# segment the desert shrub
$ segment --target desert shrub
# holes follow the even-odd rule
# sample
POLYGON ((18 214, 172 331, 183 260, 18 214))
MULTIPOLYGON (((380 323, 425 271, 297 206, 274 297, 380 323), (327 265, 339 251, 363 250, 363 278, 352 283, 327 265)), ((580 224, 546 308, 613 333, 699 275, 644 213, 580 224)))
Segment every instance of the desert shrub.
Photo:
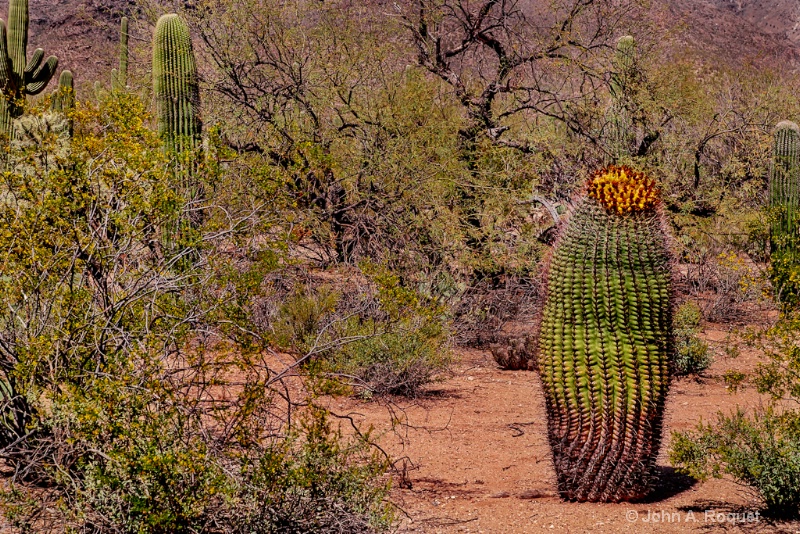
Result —
MULTIPOLYGON (((312 398, 287 393, 294 367, 273 356, 266 341, 252 331, 248 310, 264 290, 264 275, 276 269, 286 242, 271 210, 281 198, 247 174, 222 173, 212 161, 199 166, 198 177, 214 197, 199 208, 179 193, 155 132, 145 127, 149 116, 138 96, 119 93, 100 102, 99 107, 79 103, 69 152, 40 165, 13 167, 0 178, 0 296, 5 304, 0 314, 0 455, 5 461, 7 479, 0 494, 0 508, 16 529, 29 532, 159 533, 220 532, 370 532, 385 529, 392 519, 386 499, 385 460, 374 455, 367 435, 342 436, 330 425, 329 414, 314 407, 312 398), (194 239, 165 253, 162 230, 176 214, 200 209, 206 213, 194 239), (176 258, 187 259, 176 270, 176 258)), ((301 340, 313 313, 296 316, 306 327, 294 337, 301 340)))
POLYGON ((731 475, 739 482, 752 487, 758 491, 768 511, 778 515, 797 515, 800 511, 800 419, 796 412, 778 413, 770 409, 760 410, 749 416, 740 409, 730 415, 719 414, 715 424, 699 425, 694 432, 674 433, 670 456, 671 462, 692 476, 703 479, 709 476, 719 477, 724 474, 731 475))
POLYGON ((392 519, 391 509, 383 503, 388 486, 381 478, 386 464, 361 440, 346 441, 339 432, 333 431, 326 413, 314 407, 305 419, 301 429, 292 433, 287 439, 279 440, 266 452, 243 464, 241 482, 236 491, 234 504, 225 511, 231 516, 230 531, 243 534, 302 533, 310 532, 333 533, 370 533, 390 526, 392 519))
POLYGON ((352 280, 337 291, 329 284, 315 285, 310 281, 297 287, 278 309, 271 328, 273 339, 302 363, 315 363, 306 370, 311 374, 335 379, 367 396, 392 394, 416 396, 447 369, 451 360, 448 346, 449 332, 445 306, 415 290, 403 286, 398 276, 383 268, 365 263, 360 269, 350 269, 347 275, 352 280))
MULTIPOLYGON (((674 433, 670 456, 675 465, 696 477, 720 476, 727 473, 739 481, 757 490, 769 512, 781 515, 798 515, 800 511, 800 411, 786 407, 800 398, 800 316, 793 314, 782 317, 777 324, 765 330, 747 334, 747 341, 763 349, 767 359, 759 364, 750 381, 759 393, 768 394, 772 400, 766 407, 749 414, 740 409, 730 415, 719 414, 714 424, 700 424, 694 432, 674 433)), ((738 388, 746 377, 738 372, 728 377, 731 384, 738 388)))
POLYGON ((681 376, 693 374, 698 374, 707 369, 712 361, 707 343, 698 337, 702 315, 701 307, 689 300, 677 309, 673 318, 675 339, 674 374, 681 376))

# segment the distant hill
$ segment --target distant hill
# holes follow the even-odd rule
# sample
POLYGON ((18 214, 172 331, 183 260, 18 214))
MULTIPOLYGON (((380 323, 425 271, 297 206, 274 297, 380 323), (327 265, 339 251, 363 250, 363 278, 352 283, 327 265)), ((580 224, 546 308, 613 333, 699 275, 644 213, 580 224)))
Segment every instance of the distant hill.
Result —
MULTIPOLYGON (((645 16, 647 22, 664 31, 672 29, 669 34, 678 46, 687 45, 700 56, 715 61, 735 62, 753 58, 800 69, 800 0, 652 0, 652 9, 645 16)), ((107 80, 115 63, 119 20, 122 15, 136 12, 136 0, 30 0, 31 25, 29 47, 44 47, 47 53, 59 56, 61 67, 73 70, 79 83, 87 84, 97 79, 107 80)), ((0 0, 0 17, 6 18, 6 0, 0 0)))
POLYGON ((800 69, 800 32, 797 27, 800 16, 800 0, 653 0, 651 12, 647 16, 650 22, 663 30, 673 29, 672 38, 689 47, 697 55, 714 63, 725 63, 733 65, 741 62, 754 60, 800 69))
POLYGON ((779 38, 784 38, 796 46, 800 46, 800 1, 796 0, 714 0, 715 4, 719 7, 730 11, 751 23, 760 30, 766 33, 774 35, 779 38))
MULTIPOLYGON (((116 61, 119 21, 122 15, 131 13, 135 5, 135 0, 30 0, 29 54, 37 47, 43 47, 47 55, 55 55, 59 57, 59 69, 68 68, 75 74, 77 83, 109 78, 111 66, 116 61)), ((7 15, 7 1, 1 0, 0 15, 5 21, 7 15)))

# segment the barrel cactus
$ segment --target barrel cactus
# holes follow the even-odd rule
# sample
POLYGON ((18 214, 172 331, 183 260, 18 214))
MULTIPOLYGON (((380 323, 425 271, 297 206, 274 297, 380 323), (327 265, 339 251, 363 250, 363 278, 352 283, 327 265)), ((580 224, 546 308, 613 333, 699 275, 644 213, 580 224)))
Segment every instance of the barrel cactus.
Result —
POLYGON ((490 344, 490 351, 494 359, 501 369, 508 370, 528 370, 532 371, 536 369, 535 351, 535 339, 531 336, 521 336, 517 337, 509 337, 497 343, 490 344))
POLYGON ((800 243, 798 228, 800 221, 800 129, 797 124, 789 121, 782 121, 776 126, 774 137, 773 163, 770 174, 769 187, 771 264, 770 271, 772 282, 779 300, 786 306, 794 306, 800 302, 800 254, 798 250, 800 243))
POLYGON ((660 205, 659 192, 653 180, 627 167, 612 166, 594 174, 588 184, 588 193, 579 201, 561 229, 546 270, 544 299, 539 330, 538 360, 546 398, 549 436, 560 494, 567 500, 613 502, 640 499, 650 492, 661 435, 663 414, 669 379, 669 356, 671 352, 671 261, 665 220, 660 205))
POLYGON ((45 52, 40 48, 35 50, 29 61, 27 57, 28 27, 29 25, 28 0, 9 0, 8 26, 0 19, 0 87, 2 87, 2 98, 0 98, 0 133, 10 137, 12 134, 13 120, 23 114, 26 96, 40 94, 51 80, 57 68, 58 60, 54 55, 43 62, 45 52))

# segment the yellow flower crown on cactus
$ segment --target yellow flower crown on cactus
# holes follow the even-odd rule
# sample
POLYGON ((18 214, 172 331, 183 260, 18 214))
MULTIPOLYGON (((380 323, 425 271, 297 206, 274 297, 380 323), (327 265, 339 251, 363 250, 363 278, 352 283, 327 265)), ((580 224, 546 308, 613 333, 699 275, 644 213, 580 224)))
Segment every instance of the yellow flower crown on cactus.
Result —
POLYGON ((643 173, 626 166, 612 166, 596 171, 588 182, 588 193, 590 197, 594 198, 610 212, 622 215, 633 212, 646 211, 653 209, 659 200, 660 192, 654 180, 648 177, 643 173))

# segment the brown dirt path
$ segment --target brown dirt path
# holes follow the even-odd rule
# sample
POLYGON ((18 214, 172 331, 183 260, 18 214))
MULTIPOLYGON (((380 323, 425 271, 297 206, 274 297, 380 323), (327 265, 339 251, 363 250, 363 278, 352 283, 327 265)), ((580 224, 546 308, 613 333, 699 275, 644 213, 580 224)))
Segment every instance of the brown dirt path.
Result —
POLYGON ((759 359, 758 351, 744 348, 737 359, 725 358, 724 347, 730 344, 726 331, 710 326, 703 334, 714 352, 715 361, 702 380, 682 379, 673 382, 668 399, 664 444, 659 460, 663 482, 649 502, 633 504, 583 504, 562 502, 554 493, 554 475, 547 443, 543 396, 538 378, 533 372, 499 371, 488 352, 464 351, 450 378, 441 384, 435 394, 413 401, 396 399, 395 413, 408 425, 392 428, 386 407, 373 402, 334 399, 330 408, 339 413, 350 413, 360 424, 373 425, 382 446, 395 458, 407 457, 410 464, 406 488, 396 483, 392 498, 402 510, 400 532, 444 533, 463 532, 505 533, 560 532, 777 532, 800 533, 800 522, 775 522, 753 515, 759 508, 752 494, 729 479, 694 482, 671 469, 666 453, 671 431, 693 428, 700 420, 710 421, 719 410, 729 411, 737 405, 753 407, 762 401, 751 389, 729 394, 721 377, 729 369, 751 370, 759 359), (737 517, 719 514, 744 513, 737 517))

